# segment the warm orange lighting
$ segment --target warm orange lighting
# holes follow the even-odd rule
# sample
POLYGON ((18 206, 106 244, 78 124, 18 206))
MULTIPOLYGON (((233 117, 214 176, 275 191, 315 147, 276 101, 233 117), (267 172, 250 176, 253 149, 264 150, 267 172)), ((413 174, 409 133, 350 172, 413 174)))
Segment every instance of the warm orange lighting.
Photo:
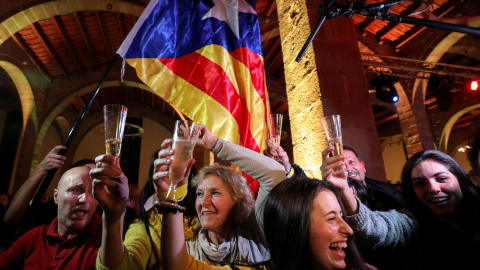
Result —
POLYGON ((297 1, 292 5, 292 1, 282 0, 276 1, 279 21, 279 27, 285 71, 286 90, 287 94, 289 110, 289 117, 291 129, 294 162, 302 167, 309 177, 321 178, 321 173, 319 168, 322 163, 322 157, 321 152, 327 145, 325 136, 321 122, 321 118, 324 114, 318 77, 313 46, 310 46, 305 55, 300 63, 294 61, 300 49, 310 33, 310 26, 307 7, 306 0, 297 1))

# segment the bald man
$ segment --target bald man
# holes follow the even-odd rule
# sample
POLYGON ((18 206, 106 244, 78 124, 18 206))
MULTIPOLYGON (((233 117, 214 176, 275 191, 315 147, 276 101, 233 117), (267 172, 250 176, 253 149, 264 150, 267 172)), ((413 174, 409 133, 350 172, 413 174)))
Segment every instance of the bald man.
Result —
POLYGON ((101 217, 96 212, 97 202, 92 194, 92 182, 89 174, 91 167, 83 166, 70 169, 64 173, 60 179, 57 187, 54 191, 54 200, 58 207, 57 217, 48 225, 42 225, 31 230, 20 238, 6 251, 0 257, 0 269, 95 269, 96 256, 101 243, 102 223, 101 217))

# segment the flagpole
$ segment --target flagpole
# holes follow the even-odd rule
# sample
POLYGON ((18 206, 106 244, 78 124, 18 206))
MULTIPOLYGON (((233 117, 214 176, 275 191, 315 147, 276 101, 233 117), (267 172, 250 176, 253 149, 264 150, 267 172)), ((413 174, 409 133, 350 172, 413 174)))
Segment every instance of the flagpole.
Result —
MULTIPOLYGON (((26 212, 22 219, 20 224, 15 233, 10 244, 12 244, 27 225, 33 213, 33 208, 40 203, 52 180, 58 168, 54 168, 48 171, 36 192, 33 199, 30 202, 26 212)), ((72 140, 79 127, 86 115, 93 102, 111 69, 120 55, 116 54, 110 64, 110 65, 99 83, 95 91, 91 94, 86 103, 79 114, 70 132, 62 145, 66 147, 66 149, 62 149, 57 153, 60 155, 65 155, 72 140)))

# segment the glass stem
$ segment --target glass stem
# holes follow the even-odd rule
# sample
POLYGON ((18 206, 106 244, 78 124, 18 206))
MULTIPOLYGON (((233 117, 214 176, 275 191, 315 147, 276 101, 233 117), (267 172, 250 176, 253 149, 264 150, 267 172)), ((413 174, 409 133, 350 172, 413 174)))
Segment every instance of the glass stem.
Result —
POLYGON ((171 187, 173 193, 173 197, 172 199, 176 204, 177 202, 176 196, 177 188, 177 183, 173 183, 172 182, 171 187))

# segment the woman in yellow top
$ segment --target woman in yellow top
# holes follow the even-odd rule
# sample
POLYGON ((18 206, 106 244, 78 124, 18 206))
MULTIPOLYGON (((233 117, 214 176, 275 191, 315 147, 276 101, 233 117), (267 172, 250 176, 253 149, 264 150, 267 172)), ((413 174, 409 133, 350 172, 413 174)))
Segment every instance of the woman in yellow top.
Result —
MULTIPOLYGON (((217 166, 210 166, 200 171, 196 188, 197 197, 196 201, 197 219, 203 228, 192 233, 193 237, 186 240, 186 248, 194 259, 213 265, 263 265, 271 258, 261 229, 263 217, 263 201, 271 189, 278 183, 286 178, 284 167, 275 161, 258 153, 237 145, 215 138, 206 127, 202 126, 200 136, 195 146, 212 151, 218 158, 229 161, 260 182, 260 186, 256 202, 246 185, 244 179, 229 168, 217 166)), ((98 202, 101 206, 105 205, 103 218, 104 224, 103 238, 97 261, 97 269, 155 269, 159 267, 165 255, 160 249, 161 223, 161 215, 155 212, 155 208, 149 210, 150 220, 147 224, 140 220, 130 225, 123 242, 121 236, 121 225, 124 212, 123 201, 116 197, 121 207, 116 206, 109 209, 106 203, 98 202)), ((155 190, 152 194, 142 194, 145 199, 156 193, 160 197, 162 192, 166 191, 169 185, 168 172, 170 157, 173 153, 170 148, 172 141, 167 139, 162 145, 162 149, 159 153, 159 157, 154 163, 155 167, 151 182, 143 189, 148 189, 148 185, 154 186, 155 190)), ((190 228, 189 219, 184 219, 184 226, 190 228)), ((187 184, 187 177, 178 185, 187 184)), ((109 166, 99 162, 96 167, 109 166)), ((193 166, 193 159, 189 165, 193 166)))

